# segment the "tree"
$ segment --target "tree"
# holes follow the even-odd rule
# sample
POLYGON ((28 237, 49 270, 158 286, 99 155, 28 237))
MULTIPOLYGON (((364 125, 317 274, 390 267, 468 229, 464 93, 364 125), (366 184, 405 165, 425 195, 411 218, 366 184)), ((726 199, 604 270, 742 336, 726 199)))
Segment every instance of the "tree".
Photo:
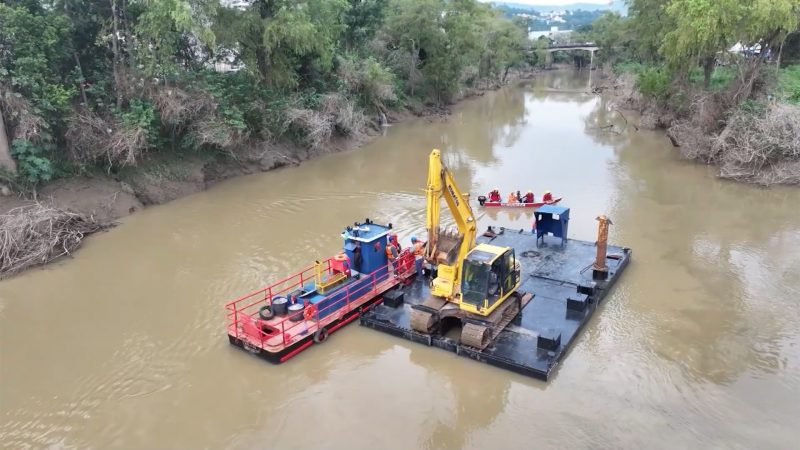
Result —
POLYGON ((628 18, 625 23, 628 27, 628 31, 634 38, 631 43, 631 47, 637 59, 647 62, 656 62, 662 60, 661 48, 663 44, 666 33, 675 28, 674 18, 665 12, 665 7, 669 0, 631 0, 628 11, 628 18))
POLYGON ((70 25, 63 15, 52 13, 32 14, 29 7, 10 7, 0 3, 0 97, 0 109, 4 115, 5 142, 0 142, 0 150, 9 150, 9 141, 19 138, 25 140, 35 138, 50 140, 49 125, 69 110, 69 102, 74 93, 71 66, 70 25), (22 117, 28 117, 25 128, 14 130, 14 124, 19 125, 22 117))
POLYGON ((635 41, 630 30, 631 26, 631 21, 636 19, 624 19, 619 14, 607 12, 597 19, 586 32, 587 39, 596 44, 601 50, 601 57, 606 61, 613 61, 625 59, 632 57, 631 52, 635 41))
POLYGON ((491 18, 487 24, 484 53, 481 58, 482 63, 482 72, 494 78, 500 78, 500 84, 505 84, 508 73, 511 68, 524 62, 528 42, 526 33, 515 23, 497 16, 491 18))
POLYGON ((383 0, 348 0, 350 7, 345 13, 343 21, 346 26, 344 36, 345 50, 352 51, 359 42, 364 43, 369 42, 373 37, 383 22, 385 6, 387 2, 383 0))
POLYGON ((255 68, 262 81, 280 87, 292 87, 297 85, 299 76, 295 69, 300 65, 309 65, 309 57, 316 60, 323 71, 332 68, 335 45, 344 29, 342 17, 349 6, 346 0, 310 0, 304 3, 298 3, 288 0, 254 0, 243 11, 235 8, 221 8, 214 30, 222 46, 232 51, 249 67, 255 68))
POLYGON ((704 71, 704 85, 708 87, 717 52, 725 50, 738 41, 750 45, 760 43, 762 50, 760 59, 788 31, 796 30, 800 17, 800 0, 673 0, 664 10, 675 23, 675 28, 667 33, 660 50, 673 67, 684 72, 690 68, 697 59, 702 60, 704 71))
MULTIPOLYGON (((146 9, 138 16, 135 28, 135 42, 125 42, 129 53, 135 53, 137 64, 143 67, 148 76, 160 75, 164 77, 178 73, 183 62, 178 59, 181 46, 194 44, 213 49, 215 45, 215 36, 211 24, 217 12, 218 0, 145 0, 146 9), (187 37, 191 38, 191 43, 186 42, 187 37)), ((127 23, 127 0, 110 0, 112 5, 112 20, 115 36, 125 36, 124 41, 131 40, 130 27, 127 23), (120 16, 125 20, 125 32, 116 29, 120 16)), ((115 63, 115 68, 122 64, 122 54, 115 63)), ((112 42, 116 43, 121 40, 112 38, 112 42)))

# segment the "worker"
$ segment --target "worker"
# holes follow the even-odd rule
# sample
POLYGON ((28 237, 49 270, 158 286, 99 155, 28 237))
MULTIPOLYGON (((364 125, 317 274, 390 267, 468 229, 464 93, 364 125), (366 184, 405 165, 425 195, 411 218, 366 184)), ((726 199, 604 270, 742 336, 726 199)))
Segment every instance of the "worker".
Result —
POLYGON ((423 247, 423 243, 417 239, 418 238, 412 236, 411 238, 411 242, 413 247, 413 254, 416 258, 416 256, 420 256, 422 253, 423 247))
POLYGON ((534 201, 534 196, 531 190, 528 190, 523 200, 523 203, 533 203, 534 201))
POLYGON ((552 202, 553 198, 552 195, 548 189, 544 194, 542 200, 545 202, 552 202))
POLYGON ((397 258, 398 251, 396 246, 394 236, 389 236, 389 241, 388 241, 385 249, 388 262, 388 269, 393 272, 396 276, 397 274, 396 268, 393 263, 397 258))
POLYGON ((399 254, 402 250, 402 248, 400 244, 396 234, 389 234, 389 239, 392 244, 395 248, 396 249, 396 253, 399 254))
POLYGON ((518 203, 522 203, 522 197, 520 192, 519 189, 516 193, 517 201, 518 203))
POLYGON ((519 199, 515 192, 511 191, 509 194, 507 202, 510 203, 517 203, 519 199))
POLYGON ((501 202, 501 196, 499 192, 499 189, 495 188, 494 190, 489 193, 489 198, 491 202, 501 202))

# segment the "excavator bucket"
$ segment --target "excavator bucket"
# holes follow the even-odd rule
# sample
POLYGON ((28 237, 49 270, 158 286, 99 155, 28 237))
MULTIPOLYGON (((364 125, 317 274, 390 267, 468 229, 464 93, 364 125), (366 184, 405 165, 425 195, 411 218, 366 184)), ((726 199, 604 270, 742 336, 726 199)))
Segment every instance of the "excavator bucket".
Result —
POLYGON ((440 227, 436 227, 436 237, 435 260, 439 264, 453 265, 456 261, 464 238, 464 234, 449 230, 440 227))

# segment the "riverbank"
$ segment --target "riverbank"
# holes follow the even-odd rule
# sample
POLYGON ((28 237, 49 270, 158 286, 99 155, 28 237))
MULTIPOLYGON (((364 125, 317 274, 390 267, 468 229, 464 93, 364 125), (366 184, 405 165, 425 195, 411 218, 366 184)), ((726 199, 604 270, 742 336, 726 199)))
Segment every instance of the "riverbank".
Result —
POLYGON ((610 92, 619 108, 633 110, 640 114, 638 125, 642 128, 663 130, 682 157, 717 167, 716 177, 768 187, 774 185, 800 185, 800 106, 785 86, 800 83, 800 69, 789 67, 762 75, 749 98, 738 101, 742 88, 737 83, 736 75, 731 68, 716 68, 710 87, 700 87, 690 79, 687 84, 679 85, 661 78, 663 74, 653 69, 642 69, 641 64, 632 68, 603 69, 593 89, 594 93, 610 92), (638 79, 644 76, 649 78, 641 85, 658 93, 643 92, 638 79), (658 84, 650 78, 658 78, 658 84))
MULTIPOLYGON (((157 153, 148 155, 136 165, 111 173, 95 168, 72 177, 55 180, 42 186, 34 192, 15 196, 6 187, 0 201, 0 229, 20 222, 8 212, 15 210, 24 214, 39 211, 38 205, 45 205, 48 210, 75 213, 85 220, 97 224, 93 231, 105 230, 116 220, 152 205, 161 205, 182 197, 203 191, 221 181, 239 176, 267 172, 287 166, 297 166, 308 160, 327 154, 352 150, 360 147, 381 135, 382 126, 376 121, 374 125, 365 127, 361 132, 347 137, 333 135, 325 146, 314 148, 287 141, 267 144, 243 146, 231 152, 203 153, 157 153)), ((42 228, 40 224, 27 221, 25 227, 5 231, 16 236, 4 246, 13 248, 2 253, 8 257, 0 257, 0 279, 18 272, 19 258, 12 255, 25 253, 19 247, 19 242, 37 241, 37 248, 41 246, 39 241, 54 242, 53 247, 63 248, 63 239, 79 235, 81 239, 90 233, 50 233, 51 228, 42 228)), ((396 124, 412 118, 425 117, 431 121, 448 121, 449 107, 417 107, 390 111, 385 116, 386 124, 396 124)), ((488 91, 499 90, 501 85, 463 90, 450 104, 454 105, 465 100, 484 95, 488 91)), ((534 78, 538 70, 531 69, 508 74, 507 84, 534 78)), ((57 251, 52 258, 45 258, 28 266, 44 264, 63 255, 57 251)))
MULTIPOLYGON (((240 176, 266 172, 288 166, 297 166, 303 162, 325 154, 342 152, 358 148, 379 136, 381 127, 376 121, 374 126, 364 128, 362 132, 350 137, 335 136, 322 148, 312 148, 286 141, 255 146, 244 146, 232 152, 204 153, 166 153, 152 154, 135 166, 124 168, 114 175, 97 168, 73 177, 57 179, 42 186, 34 194, 16 195, 4 189, 6 195, 0 196, 0 215, 18 207, 38 203, 46 203, 58 208, 92 216, 100 222, 110 222, 152 205, 160 205, 206 189, 221 181, 240 176)), ((446 121, 450 112, 448 107, 418 107, 389 111, 386 115, 387 124, 397 124, 412 118, 425 117, 432 121, 446 121)), ((504 87, 495 85, 464 90, 449 106, 504 87)), ((506 86, 535 77, 539 69, 531 68, 510 72, 506 81, 506 86)))

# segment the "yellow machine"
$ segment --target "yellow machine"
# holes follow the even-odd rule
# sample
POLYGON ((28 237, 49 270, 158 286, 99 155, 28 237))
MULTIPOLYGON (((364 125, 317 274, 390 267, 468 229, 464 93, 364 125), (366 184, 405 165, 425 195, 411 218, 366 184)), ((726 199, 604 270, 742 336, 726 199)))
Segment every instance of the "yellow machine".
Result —
MULTIPOLYGON (((494 246, 486 244, 475 246, 477 231, 474 216, 466 197, 461 194, 450 171, 442 163, 439 149, 430 153, 427 189, 427 210, 426 223, 428 235, 425 258, 428 263, 437 267, 437 275, 431 282, 431 297, 411 312, 410 324, 413 329, 423 332, 430 332, 436 325, 436 321, 445 317, 480 318, 483 325, 468 323, 462 328, 462 341, 472 341, 476 348, 488 338, 487 331, 496 322, 504 322, 507 306, 505 301, 515 292, 520 283, 520 266, 512 248, 494 246), (439 225, 442 196, 456 221, 457 230, 450 232, 439 225)), ((515 316, 519 309, 507 311, 515 316)))

